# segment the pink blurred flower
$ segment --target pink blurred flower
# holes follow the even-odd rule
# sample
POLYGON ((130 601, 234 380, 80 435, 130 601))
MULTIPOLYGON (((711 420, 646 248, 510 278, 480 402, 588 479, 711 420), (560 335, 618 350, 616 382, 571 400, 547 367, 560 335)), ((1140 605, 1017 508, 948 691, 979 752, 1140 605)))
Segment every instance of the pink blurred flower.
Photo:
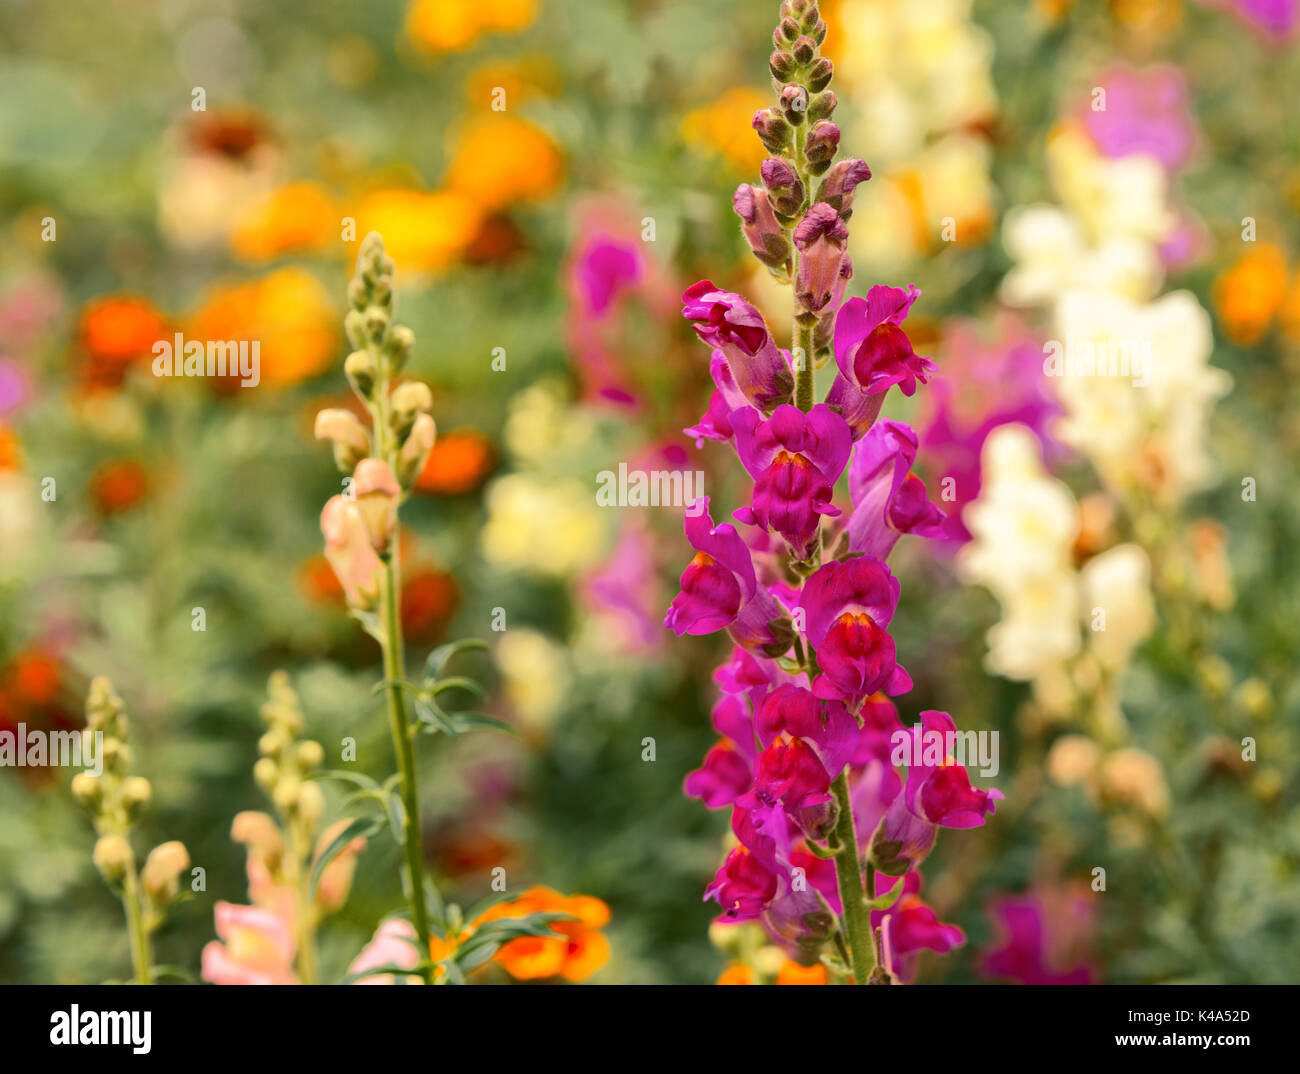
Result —
POLYGON ((1080 117, 1091 138, 1105 156, 1115 158, 1141 153, 1153 157, 1171 173, 1186 165, 1194 147, 1197 134, 1189 107, 1186 79, 1180 69, 1169 63, 1139 69, 1125 65, 1113 67, 1098 79, 1097 86, 1105 91, 1105 108, 1095 111, 1090 100, 1081 108, 1080 117))
MULTIPOLYGON (((386 966, 393 966, 414 969, 419 961, 415 929, 409 921, 399 918, 390 918, 381 923, 370 941, 349 966, 347 972, 349 976, 386 966)), ((361 985, 389 985, 398 983, 397 974, 372 974, 354 982, 361 985)), ((403 979, 403 983, 418 983, 418 977, 414 975, 403 979)))
POLYGON ((1098 983, 1102 976, 1092 951, 1096 923, 1095 902, 1084 888, 1039 887, 1019 896, 1006 895, 993 899, 988 910, 999 932, 997 944, 984 952, 979 965, 981 976, 1028 985, 1082 985, 1098 983))
POLYGON ((270 910, 256 906, 245 906, 219 901, 215 907, 216 930, 219 940, 208 943, 202 951, 202 977, 214 985, 265 985, 298 983, 292 965, 296 945, 291 924, 270 910))

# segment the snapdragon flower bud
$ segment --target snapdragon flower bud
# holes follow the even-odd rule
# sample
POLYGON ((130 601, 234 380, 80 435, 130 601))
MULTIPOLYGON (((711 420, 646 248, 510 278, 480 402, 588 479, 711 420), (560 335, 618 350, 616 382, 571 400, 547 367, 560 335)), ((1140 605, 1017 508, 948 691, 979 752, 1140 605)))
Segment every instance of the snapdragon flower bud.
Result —
POLYGON ((137 816, 150 802, 152 798, 152 789, 148 780, 139 776, 132 776, 124 781, 121 788, 121 802, 129 817, 137 816))
POLYGON ((141 886, 147 896, 155 903, 164 903, 175 897, 179 891, 178 878, 180 873, 190 865, 190 857, 184 844, 178 841, 170 841, 159 845, 151 851, 141 871, 141 886))
POLYGON ((809 95, 807 90, 804 86, 797 84, 789 84, 782 88, 779 98, 781 114, 789 123, 796 127, 803 124, 809 109, 809 95))
POLYGON ((828 170, 838 149, 840 130, 834 123, 823 121, 818 123, 810 130, 805 147, 810 173, 814 175, 822 175, 828 170))
POLYGON ((854 191, 859 184, 871 179, 871 170, 865 162, 857 158, 839 161, 831 167, 818 187, 815 200, 831 205, 846 222, 851 216, 854 191))
POLYGON ((375 383, 379 371, 373 355, 367 350, 359 349, 348 355, 344 363, 344 371, 352 387, 361 398, 366 401, 372 400, 375 383))
POLYGON ((94 809, 99 805, 103 795, 103 786, 100 778, 86 772, 77 774, 72 780, 70 789, 74 797, 83 808, 94 809))
POLYGON ((792 165, 782 158, 766 158, 760 166, 760 174, 775 211, 782 217, 793 218, 802 210, 805 196, 805 187, 792 165))
POLYGON ((833 208, 823 203, 817 203, 810 208, 794 232, 794 242, 800 253, 796 286, 796 298, 805 309, 814 313, 821 310, 829 304, 839 278, 848 238, 848 230, 833 208))
POLYGON ((788 154, 792 149, 792 133, 791 126, 776 109, 770 108, 756 111, 752 124, 753 128, 767 151, 775 155, 788 154))
POLYGON ((94 863, 106 882, 112 887, 119 888, 123 883, 125 875, 133 860, 133 855, 129 843, 121 835, 106 835, 97 840, 92 855, 94 863))
POLYGON ((768 268, 789 270, 791 247, 788 235, 773 209, 768 192, 748 184, 742 184, 737 190, 733 198, 733 207, 741 219, 743 232, 756 258, 768 268))

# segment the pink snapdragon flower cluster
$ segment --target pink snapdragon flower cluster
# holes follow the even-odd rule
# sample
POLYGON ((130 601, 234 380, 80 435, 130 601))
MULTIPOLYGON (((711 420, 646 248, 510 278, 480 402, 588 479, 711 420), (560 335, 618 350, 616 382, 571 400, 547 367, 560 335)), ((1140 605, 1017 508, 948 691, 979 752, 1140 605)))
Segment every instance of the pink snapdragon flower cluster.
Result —
POLYGON ((957 731, 948 713, 923 712, 916 727, 904 728, 893 700, 913 688, 888 629, 899 605, 900 584, 886 561, 901 536, 944 537, 945 516, 912 470, 919 440, 909 425, 879 417, 890 388, 911 396, 930 378, 935 363, 915 352, 904 326, 919 290, 873 285, 865 297, 845 298, 853 269, 846 250, 854 187, 871 176, 860 159, 833 163, 840 132, 831 121, 830 62, 817 54, 825 29, 814 0, 785 0, 771 64, 780 104, 755 116, 754 126, 771 156, 761 167, 762 186, 741 186, 733 201, 753 253, 777 278, 792 285, 794 349, 782 348, 758 309, 744 297, 704 280, 685 291, 682 313, 710 350, 714 391, 705 415, 686 435, 731 444, 751 481, 748 501, 727 521, 714 521, 706 498, 686 513, 685 534, 694 552, 664 621, 677 635, 728 632, 735 650, 714 676, 720 693, 711 718, 721 738, 685 783, 685 791, 711 808, 730 808, 735 843, 706 892, 726 922, 761 921, 775 940, 806 961, 828 944, 858 983, 904 978, 918 950, 947 951, 964 940, 960 929, 941 923, 920 898, 919 868, 942 828, 975 828, 993 813, 1000 792, 973 787, 965 768, 945 752, 922 764, 921 738, 957 731), (814 402, 814 371, 833 362, 834 378, 823 402, 814 402), (836 504, 836 487, 847 477, 849 504, 836 504), (906 771, 894 759, 914 745, 906 771))

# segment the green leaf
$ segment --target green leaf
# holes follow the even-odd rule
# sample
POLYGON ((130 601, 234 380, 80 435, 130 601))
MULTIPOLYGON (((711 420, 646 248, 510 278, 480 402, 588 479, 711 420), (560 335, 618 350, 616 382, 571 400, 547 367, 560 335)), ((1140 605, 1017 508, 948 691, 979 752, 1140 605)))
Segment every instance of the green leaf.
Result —
POLYGON ((361 773, 342 770, 322 770, 308 774, 305 778, 316 780, 327 780, 331 779, 354 784, 365 789, 375 791, 379 790, 380 786, 373 778, 361 773))
POLYGON ((477 730, 497 730, 513 735, 517 734, 516 727, 504 721, 481 712, 473 711, 446 713, 446 718, 453 726, 457 734, 468 733, 477 730))
POLYGON ((486 690, 476 681, 464 676, 433 680, 431 684, 427 685, 422 692, 428 697, 433 698, 446 691, 457 689, 473 694, 481 699, 486 699, 488 695, 486 690))
POLYGON ((319 882, 324 870, 353 839, 370 835, 382 825, 383 821, 380 817, 366 817, 352 820, 328 845, 317 858, 312 869, 309 886, 309 897, 314 900, 319 882))
POLYGON ((440 677, 448 662, 456 655, 461 652, 478 650, 487 651, 489 647, 486 641, 474 638, 468 638, 445 644, 433 650, 426 661, 426 677, 436 679, 440 677))
POLYGON ((431 962, 426 960, 411 968, 390 964, 379 966, 348 975, 343 979, 342 984, 351 985, 366 977, 388 974, 404 977, 408 976, 419 977, 421 969, 433 966, 431 962))

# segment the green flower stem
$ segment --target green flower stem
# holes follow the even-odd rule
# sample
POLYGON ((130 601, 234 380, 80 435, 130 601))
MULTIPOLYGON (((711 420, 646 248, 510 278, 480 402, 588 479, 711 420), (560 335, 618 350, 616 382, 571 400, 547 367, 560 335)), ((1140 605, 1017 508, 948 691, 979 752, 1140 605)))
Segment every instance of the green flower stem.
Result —
POLYGON ((291 857, 298 894, 299 907, 296 917, 297 947, 296 967, 299 983, 303 985, 318 984, 315 943, 316 913, 310 889, 311 863, 309 856, 311 849, 310 839, 304 839, 298 824, 294 823, 290 825, 291 857))
POLYGON ((865 899, 846 769, 837 776, 832 785, 839 811, 834 832, 835 867, 843 917, 843 931, 849 947, 854 981, 858 986, 866 984, 876 964, 870 925, 870 913, 865 899))
MULTIPOLYGON (((408 718, 401 684, 405 679, 404 645, 400 619, 398 576, 399 568, 395 548, 384 564, 384 634, 383 655, 390 727, 399 765, 404 813, 404 847, 409 885, 407 895, 422 958, 427 960, 430 950, 430 933, 424 897, 424 875, 418 786, 415 759, 414 729, 408 718)), ((421 971, 426 983, 432 983, 428 967, 421 971)))
POLYGON ((122 900, 126 919, 135 983, 142 985, 152 985, 151 973, 152 959, 148 933, 145 927, 140 898, 140 890, 135 861, 131 860, 125 873, 122 900))
POLYGON ((805 413, 813 408, 815 396, 815 371, 813 361, 813 326, 803 326, 796 321, 794 325, 794 340, 797 354, 801 354, 801 365, 796 370, 796 389, 795 398, 796 406, 805 413))

